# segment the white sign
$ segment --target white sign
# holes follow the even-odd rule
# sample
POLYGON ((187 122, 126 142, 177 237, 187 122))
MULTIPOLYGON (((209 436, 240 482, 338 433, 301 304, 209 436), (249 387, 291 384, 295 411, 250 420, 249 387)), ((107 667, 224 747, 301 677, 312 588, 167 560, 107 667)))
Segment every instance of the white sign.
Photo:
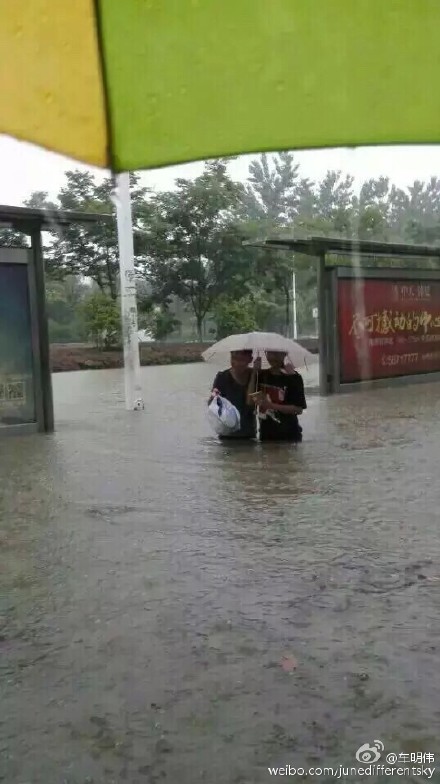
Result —
POLYGON ((317 319, 318 317, 318 308, 313 308, 312 314, 314 319, 317 319))

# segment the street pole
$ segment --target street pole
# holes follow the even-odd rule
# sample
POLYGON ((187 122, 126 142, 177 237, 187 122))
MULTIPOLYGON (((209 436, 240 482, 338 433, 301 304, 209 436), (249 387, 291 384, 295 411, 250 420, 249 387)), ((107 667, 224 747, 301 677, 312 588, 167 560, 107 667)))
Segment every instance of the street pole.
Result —
POLYGON ((129 172, 117 175, 116 181, 117 185, 115 200, 116 204, 119 253, 121 313, 124 362, 125 399, 126 410, 131 411, 144 409, 140 379, 140 368, 136 288, 136 276, 134 262, 133 232, 129 172))
POLYGON ((324 252, 319 258, 318 269, 318 335, 319 357, 319 368, 320 394, 324 396, 328 395, 328 361, 327 350, 328 346, 327 329, 327 320, 328 316, 326 306, 326 257, 324 252))
POLYGON ((296 287, 296 274, 294 271, 292 274, 292 310, 293 332, 293 339, 296 340, 298 336, 297 331, 297 310, 296 287))

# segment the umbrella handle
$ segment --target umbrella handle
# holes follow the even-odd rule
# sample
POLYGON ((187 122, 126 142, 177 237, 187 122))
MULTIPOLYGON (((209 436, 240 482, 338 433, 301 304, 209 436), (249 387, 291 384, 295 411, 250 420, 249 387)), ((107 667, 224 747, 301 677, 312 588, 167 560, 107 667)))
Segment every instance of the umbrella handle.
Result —
MULTIPOLYGON (((255 362, 259 359, 261 359, 260 354, 260 352, 258 348, 256 351, 256 356, 254 362, 255 362)), ((257 372, 258 374, 258 369, 257 372)))

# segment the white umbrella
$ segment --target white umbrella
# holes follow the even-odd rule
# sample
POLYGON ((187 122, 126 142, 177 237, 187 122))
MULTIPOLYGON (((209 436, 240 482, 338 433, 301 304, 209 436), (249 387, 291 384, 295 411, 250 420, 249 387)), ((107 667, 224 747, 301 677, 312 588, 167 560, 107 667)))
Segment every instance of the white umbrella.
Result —
POLYGON ((228 336, 209 347, 202 355, 204 361, 214 364, 229 364, 230 351, 252 350, 254 357, 261 356, 263 367, 268 366, 265 357, 265 351, 276 351, 286 353, 289 361, 297 368, 307 367, 318 362, 318 356, 310 352, 295 341, 276 333, 256 332, 247 333, 228 336))

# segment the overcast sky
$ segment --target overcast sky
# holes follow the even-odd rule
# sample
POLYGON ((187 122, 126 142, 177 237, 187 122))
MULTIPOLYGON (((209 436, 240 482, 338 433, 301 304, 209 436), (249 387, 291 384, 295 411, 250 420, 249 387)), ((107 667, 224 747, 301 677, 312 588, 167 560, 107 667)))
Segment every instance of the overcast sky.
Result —
MULTIPOLYGON (((299 152, 295 156, 301 168, 301 174, 313 180, 320 179, 328 169, 336 169, 355 175, 357 184, 371 177, 388 176, 393 182, 402 187, 418 179, 427 179, 431 176, 440 176, 440 147, 415 146, 411 147, 340 149, 299 152)), ((47 191, 54 198, 64 181, 63 172, 72 168, 84 168, 75 162, 52 153, 45 152, 31 145, 0 136, 0 204, 20 205, 35 190, 47 191)), ((151 171, 142 175, 145 184, 158 189, 170 189, 176 176, 195 177, 202 169, 204 164, 194 163, 151 171)), ((246 180, 249 156, 242 156, 230 164, 230 173, 235 179, 246 180)))

